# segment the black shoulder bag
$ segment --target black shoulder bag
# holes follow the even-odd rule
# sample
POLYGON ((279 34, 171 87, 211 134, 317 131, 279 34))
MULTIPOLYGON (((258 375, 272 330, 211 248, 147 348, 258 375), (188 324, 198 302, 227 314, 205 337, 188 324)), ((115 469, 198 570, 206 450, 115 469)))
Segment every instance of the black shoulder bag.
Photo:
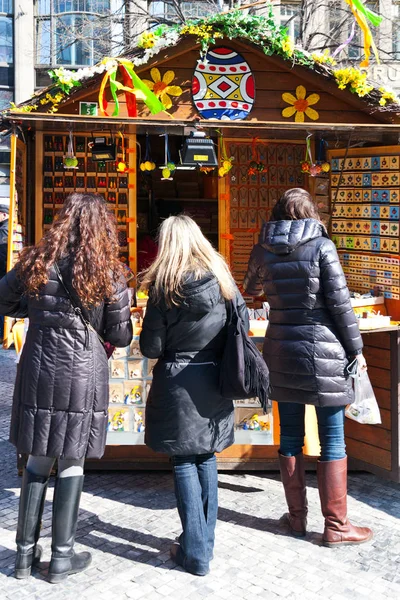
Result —
POLYGON ((84 326, 87 336, 89 335, 89 330, 96 334, 104 349, 108 359, 111 356, 115 348, 115 347, 105 341, 91 324, 84 316, 81 308, 74 300, 63 279, 61 272, 57 263, 53 264, 57 277, 66 293, 69 300, 75 313, 80 319, 84 326))
POLYGON ((227 338, 221 364, 220 377, 220 392, 223 397, 235 400, 258 397, 264 410, 272 406, 269 397, 269 372, 266 364, 261 354, 253 341, 248 335, 238 311, 235 298, 231 301, 226 301, 227 319, 227 338))

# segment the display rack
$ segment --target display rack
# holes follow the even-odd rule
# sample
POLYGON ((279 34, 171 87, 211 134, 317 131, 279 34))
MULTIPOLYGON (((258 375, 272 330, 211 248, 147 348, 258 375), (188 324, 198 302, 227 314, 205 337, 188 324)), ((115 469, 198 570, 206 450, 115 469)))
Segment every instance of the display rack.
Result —
MULTIPOLYGON (((117 161, 107 162, 97 162, 92 159, 88 143, 91 136, 82 134, 72 136, 77 164, 76 168, 72 169, 64 166, 64 160, 69 136, 65 134, 43 135, 42 195, 42 224, 43 230, 49 228, 68 195, 74 192, 86 192, 97 193, 103 196, 107 203, 108 208, 114 213, 117 221, 121 260, 127 264, 129 260, 128 239, 128 212, 130 180, 128 172, 118 172, 116 164, 122 157, 121 151, 117 155, 117 161)), ((128 137, 125 141, 125 149, 129 154, 129 140, 128 137)))
POLYGON ((227 176, 226 189, 226 197, 230 202, 228 212, 230 234, 232 237, 230 251, 230 265, 235 280, 238 285, 242 285, 247 268, 250 254, 254 244, 258 242, 258 237, 261 226, 267 220, 269 212, 283 192, 292 187, 308 187, 307 177, 302 173, 300 163, 304 159, 305 151, 305 143, 276 143, 259 140, 255 147, 253 142, 247 141, 227 140, 228 155, 234 159, 233 166, 227 176), (265 167, 265 171, 252 174, 248 173, 250 163, 254 158, 254 149, 258 159, 265 167))
MULTIPOLYGON (((134 337, 129 347, 115 350, 109 362, 109 383, 110 395, 109 416, 107 434, 107 445, 144 445, 145 413, 145 407, 151 385, 153 370, 158 359, 147 359, 140 353, 139 336, 134 337)), ((264 416, 258 399, 235 401, 235 443, 240 444, 266 445, 273 444, 272 410, 264 416)))
POLYGON ((354 151, 346 158, 333 154, 331 162, 332 239, 338 248, 339 254, 349 286, 352 290, 362 293, 373 291, 381 293, 389 300, 400 301, 400 268, 399 239, 400 191, 400 158, 396 147, 396 155, 390 155, 390 148, 369 148, 362 151, 354 151))

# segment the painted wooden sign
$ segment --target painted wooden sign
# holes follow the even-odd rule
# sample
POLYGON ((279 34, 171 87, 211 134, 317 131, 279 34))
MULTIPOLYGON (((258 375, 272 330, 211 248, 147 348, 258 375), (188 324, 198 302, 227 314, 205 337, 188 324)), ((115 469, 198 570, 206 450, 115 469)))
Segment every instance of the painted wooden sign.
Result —
POLYGON ((194 72, 192 83, 192 95, 194 103, 201 116, 207 119, 234 120, 246 118, 253 107, 255 96, 255 84, 254 77, 248 64, 240 54, 229 48, 220 46, 208 51, 205 59, 200 60, 194 72))

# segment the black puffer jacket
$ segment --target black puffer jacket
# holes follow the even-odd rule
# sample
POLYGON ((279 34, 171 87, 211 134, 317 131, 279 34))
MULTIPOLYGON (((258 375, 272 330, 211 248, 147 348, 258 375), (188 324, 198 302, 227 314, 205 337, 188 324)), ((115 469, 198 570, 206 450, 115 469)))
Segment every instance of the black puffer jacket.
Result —
MULTIPOLYGON (((108 413, 108 361, 103 347, 96 334, 85 327, 74 311, 52 267, 48 282, 37 297, 25 297, 23 287, 14 270, 10 271, 0 282, 0 314, 16 317, 29 317, 29 328, 18 367, 13 402, 10 440, 20 452, 34 455, 75 459, 84 457, 99 458, 104 454, 108 413)), ((121 282, 114 299, 111 303, 105 303, 91 311, 84 311, 85 316, 104 339, 117 346, 123 347, 128 345, 132 338, 132 327, 130 319, 129 298, 125 282, 121 282)), ((59 263, 63 278, 71 293, 71 271, 67 261, 59 263)))
MULTIPOLYGON (((157 304, 153 303, 151 290, 140 338, 141 353, 150 358, 160 358, 153 371, 153 381, 146 407, 145 442, 151 449, 173 455, 194 455, 220 451, 234 443, 233 402, 219 395, 219 366, 226 339, 226 310, 218 282, 211 274, 200 280, 189 282, 184 286, 184 300, 181 306, 168 309, 164 302, 157 304)), ((247 310, 240 294, 238 300, 240 314, 248 326, 247 310)))
POLYGON ((253 248, 244 285, 245 290, 251 295, 258 295, 263 290, 270 305, 270 321, 264 344, 264 357, 269 368, 272 391, 271 398, 278 401, 294 402, 324 406, 343 406, 353 401, 353 395, 351 381, 345 371, 349 356, 360 353, 363 345, 354 313, 351 306, 349 292, 334 244, 329 240, 323 225, 314 219, 270 222, 263 226, 258 244, 253 248))

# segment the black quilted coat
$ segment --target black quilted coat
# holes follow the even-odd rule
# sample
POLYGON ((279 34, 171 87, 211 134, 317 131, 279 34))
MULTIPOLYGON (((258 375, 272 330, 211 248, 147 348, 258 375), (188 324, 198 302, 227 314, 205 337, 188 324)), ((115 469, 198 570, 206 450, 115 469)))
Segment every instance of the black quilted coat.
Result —
MULTIPOLYGON (((0 314, 16 317, 29 317, 29 328, 18 367, 13 402, 10 440, 20 452, 34 455, 72 459, 89 458, 100 458, 104 452, 106 433, 108 401, 108 363, 104 348, 95 333, 86 329, 78 316, 74 313, 70 301, 52 268, 49 280, 37 297, 25 297, 23 287, 14 270, 10 271, 0 282, 0 314)), ((84 311, 86 317, 104 339, 117 346, 123 347, 131 343, 132 329, 130 318, 129 298, 125 282, 121 282, 113 301, 102 305, 90 311, 84 311)), ((67 260, 59 263, 63 278, 71 293, 71 273, 67 260)))
POLYGON ((259 242, 253 249, 244 283, 245 290, 251 295, 258 295, 263 290, 270 305, 270 321, 264 344, 264 358, 270 370, 271 398, 283 402, 293 402, 323 406, 343 406, 353 401, 351 379, 347 377, 345 370, 348 363, 348 357, 360 353, 363 345, 354 313, 351 306, 349 293, 334 243, 329 240, 324 227, 313 218, 295 221, 280 221, 266 223, 261 230, 259 242))
MULTIPOLYGON (((153 381, 146 407, 145 442, 151 449, 171 455, 194 455, 220 451, 234 443, 233 402, 219 395, 219 366, 226 339, 226 310, 218 282, 211 274, 200 280, 186 283, 183 290, 184 298, 181 306, 168 309, 164 301, 156 305, 152 299, 151 290, 140 338, 141 353, 150 358, 160 358, 153 371, 153 381)), ((247 310, 241 296, 238 300, 238 310, 248 326, 247 310)))

